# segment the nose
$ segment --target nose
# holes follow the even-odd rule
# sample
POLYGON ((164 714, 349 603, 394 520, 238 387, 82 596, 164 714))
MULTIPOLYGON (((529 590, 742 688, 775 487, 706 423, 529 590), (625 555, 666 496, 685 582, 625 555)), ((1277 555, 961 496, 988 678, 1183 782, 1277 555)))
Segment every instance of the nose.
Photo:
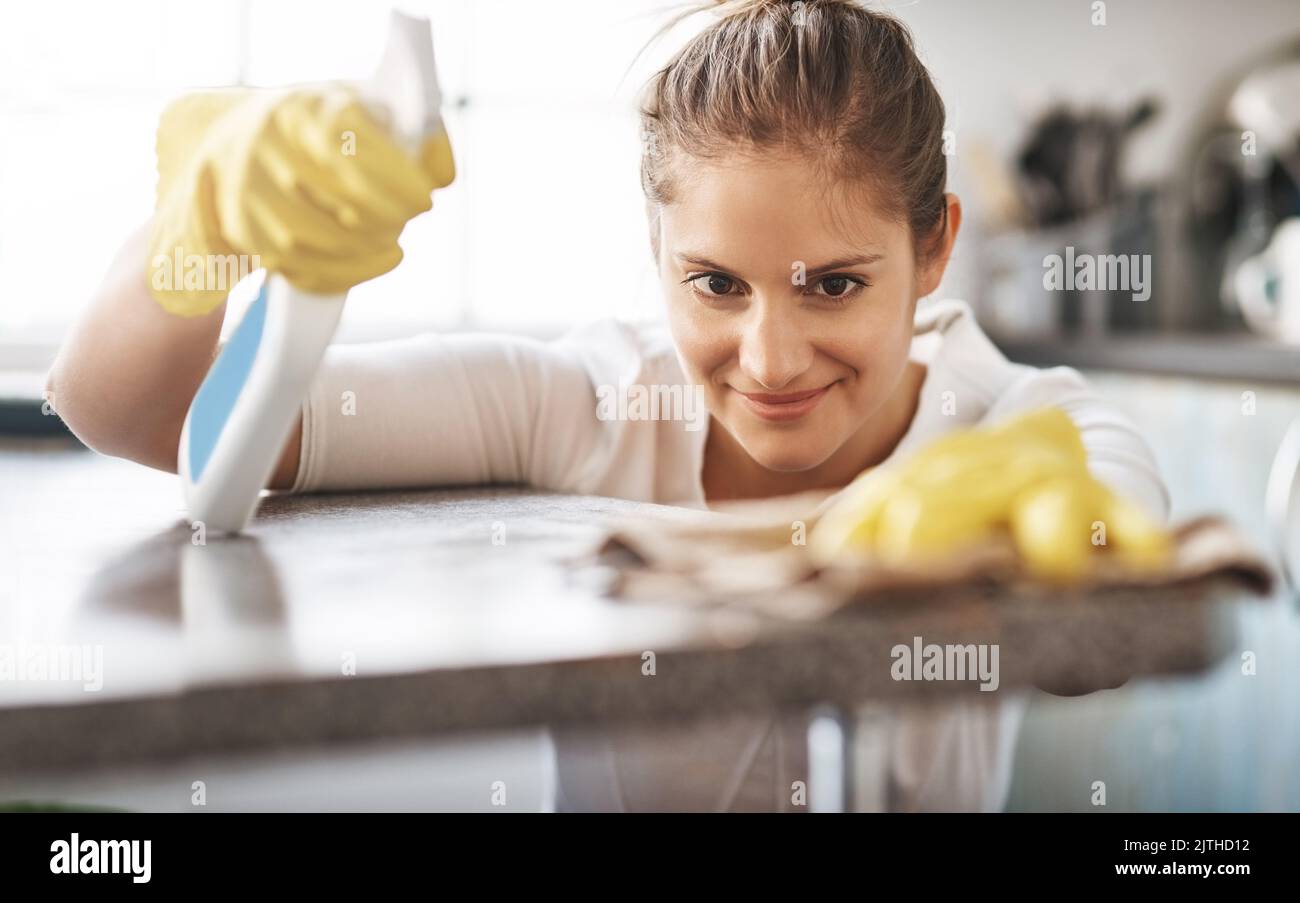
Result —
POLYGON ((756 300, 747 313, 740 338, 739 365, 743 373, 765 389, 777 391, 789 385, 811 366, 813 355, 812 345, 803 333, 787 303, 756 300))

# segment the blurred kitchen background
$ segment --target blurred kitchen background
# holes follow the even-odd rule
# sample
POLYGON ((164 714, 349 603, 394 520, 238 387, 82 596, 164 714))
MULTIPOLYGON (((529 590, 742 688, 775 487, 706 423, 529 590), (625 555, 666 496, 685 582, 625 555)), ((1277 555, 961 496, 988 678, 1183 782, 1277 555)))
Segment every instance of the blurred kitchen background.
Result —
MULTIPOLYGON (((1300 127, 1300 9, 1293 0, 1258 0, 1228 5, 1205 0, 1147 0, 1143 2, 902 0, 882 3, 908 22, 948 104, 953 186, 967 206, 965 233, 942 295, 968 298, 989 330, 1015 347, 1026 339, 1093 342, 1107 336, 1266 335, 1300 341, 1293 239, 1277 230, 1300 210, 1295 134, 1300 127), (1043 259, 1070 246, 1089 254, 1150 254, 1155 269, 1150 300, 1133 301, 1129 292, 1044 291, 1043 259)), ((643 0, 538 4, 519 0, 433 1, 398 5, 431 16, 461 175, 404 237, 409 257, 398 270, 361 288, 346 314, 345 341, 426 329, 483 328, 555 333, 576 322, 608 314, 654 315, 658 304, 636 171, 639 150, 633 110, 638 87, 709 14, 688 20, 636 56, 673 4, 643 0)), ((380 52, 387 5, 362 2, 151 0, 116 4, 75 0, 55 8, 28 3, 9 8, 0 43, 0 285, 0 333, 8 365, 41 369, 69 321, 90 296, 121 238, 151 212, 154 179, 153 128, 163 102, 190 87, 238 83, 269 85, 366 75, 380 52)))
MULTIPOLYGON (((1036 365, 1075 365, 1143 425, 1170 483, 1176 520, 1210 509, 1230 514, 1277 560, 1297 548, 1293 499, 1299 442, 1300 375, 1300 4, 1293 0, 981 0, 880 3, 908 22, 948 104, 952 186, 966 205, 964 231, 940 296, 966 298, 1010 357, 1036 365), (1132 291, 1045 290, 1045 261, 1069 248, 1077 254, 1150 255, 1150 298, 1136 301, 1132 291)), ((704 19, 690 18, 636 57, 674 7, 644 0, 537 3, 520 0, 399 4, 431 18, 460 176, 402 238, 408 257, 399 269, 354 291, 339 340, 356 341, 434 329, 502 329, 548 335, 601 315, 654 316, 659 304, 639 187, 635 97, 642 82, 704 19)), ((57 418, 40 416, 41 377, 70 321, 90 297, 121 240, 153 207, 153 127, 163 102, 190 87, 237 83, 264 85, 366 75, 380 52, 388 5, 371 2, 143 0, 131 3, 8 4, 0 42, 0 432, 57 431, 57 418)), ((1145 681, 1078 700, 1036 698, 1020 738, 1011 808, 1087 809, 1090 781, 1108 779, 1111 808, 1300 809, 1300 634, 1293 591, 1286 583, 1273 603, 1249 608, 1240 625, 1243 648, 1258 655, 1259 673, 1246 678, 1235 659, 1195 680, 1145 681)))

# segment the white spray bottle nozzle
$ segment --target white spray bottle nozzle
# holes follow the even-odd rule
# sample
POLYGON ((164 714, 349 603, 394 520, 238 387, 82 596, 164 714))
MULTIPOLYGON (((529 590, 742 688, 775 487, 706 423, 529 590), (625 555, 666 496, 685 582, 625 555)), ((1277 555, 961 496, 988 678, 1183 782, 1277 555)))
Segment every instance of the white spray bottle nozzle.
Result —
POLYGON ((387 115, 388 124, 395 137, 410 152, 417 154, 422 143, 443 128, 440 111, 442 96, 436 70, 430 24, 428 20, 392 11, 386 47, 375 74, 360 87, 361 96, 369 107, 382 109, 387 115))

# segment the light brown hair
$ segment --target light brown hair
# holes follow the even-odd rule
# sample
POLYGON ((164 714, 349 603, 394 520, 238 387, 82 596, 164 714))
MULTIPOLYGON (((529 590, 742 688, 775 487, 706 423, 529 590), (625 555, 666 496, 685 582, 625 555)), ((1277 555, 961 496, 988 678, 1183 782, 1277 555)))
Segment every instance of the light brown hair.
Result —
MULTIPOLYGON (((909 224, 918 261, 926 261, 946 222, 947 161, 943 152, 944 106, 928 72, 916 54, 909 30, 899 19, 848 0, 725 0, 691 7, 672 19, 660 33, 688 16, 715 6, 719 19, 687 43, 646 85, 640 112, 642 135, 641 179, 646 198, 655 209, 675 198, 674 164, 684 156, 707 160, 725 153, 790 153, 823 170, 832 182, 844 181, 868 187, 881 215, 909 224)), ((658 227, 652 222, 652 247, 658 257, 658 227)))

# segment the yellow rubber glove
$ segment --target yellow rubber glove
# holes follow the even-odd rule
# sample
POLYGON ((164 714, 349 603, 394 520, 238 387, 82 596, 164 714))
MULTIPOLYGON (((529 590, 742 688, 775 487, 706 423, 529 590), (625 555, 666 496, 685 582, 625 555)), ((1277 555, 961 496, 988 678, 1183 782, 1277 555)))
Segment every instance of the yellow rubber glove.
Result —
POLYGON ((204 315, 220 304, 228 293, 227 262, 236 260, 282 274, 298 288, 318 294, 334 295, 395 268, 403 256, 396 240, 409 219, 431 208, 431 192, 452 182, 456 170, 445 130, 427 141, 417 159, 397 145, 384 126, 364 109, 355 89, 341 84, 282 90, 235 89, 191 94, 171 104, 162 115, 157 135, 159 179, 147 277, 151 293, 167 311, 186 316, 204 315))
POLYGON ((1036 576, 1054 582, 1072 582, 1086 576, 1097 555, 1115 553, 1128 567, 1138 570, 1158 569, 1166 564, 1172 549, 1170 535, 1133 504, 1119 497, 1092 477, 1078 429, 1064 412, 1047 407, 995 427, 963 430, 941 437, 901 464, 865 471, 821 517, 809 536, 810 551, 823 563, 854 557, 876 557, 888 564, 917 567, 1004 533, 1011 536, 1025 566, 1036 576))

